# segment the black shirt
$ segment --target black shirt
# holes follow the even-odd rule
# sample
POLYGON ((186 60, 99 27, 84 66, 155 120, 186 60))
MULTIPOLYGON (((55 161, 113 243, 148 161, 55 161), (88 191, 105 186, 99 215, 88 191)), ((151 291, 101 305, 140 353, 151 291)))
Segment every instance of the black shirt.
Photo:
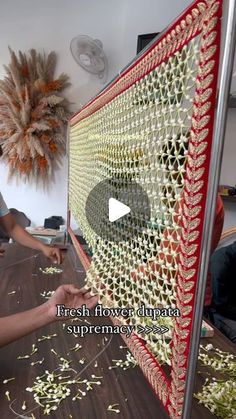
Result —
POLYGON ((212 305, 216 310, 220 314, 232 320, 236 320, 236 241, 230 245, 219 249, 215 251, 211 258, 210 262, 210 266, 212 285, 213 296, 212 301, 212 305))

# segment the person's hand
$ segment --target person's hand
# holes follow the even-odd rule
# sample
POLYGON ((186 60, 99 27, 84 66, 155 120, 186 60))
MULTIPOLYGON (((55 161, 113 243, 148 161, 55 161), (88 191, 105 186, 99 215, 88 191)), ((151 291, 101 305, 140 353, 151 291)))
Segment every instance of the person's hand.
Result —
POLYGON ((4 257, 5 249, 0 248, 0 257, 4 257))
POLYGON ((45 245, 42 249, 43 254, 48 258, 49 258, 55 263, 61 264, 62 262, 62 256, 59 248, 47 246, 45 245))
POLYGON ((98 302, 97 296, 92 296, 88 290, 84 288, 78 289, 75 285, 71 284, 65 284, 67 285, 62 285, 57 288, 55 292, 52 296, 45 304, 47 307, 49 317, 53 320, 65 320, 65 316, 58 317, 56 316, 57 310, 56 305, 65 305, 66 308, 76 308, 74 309, 80 308, 84 303, 88 309, 92 309, 98 302))

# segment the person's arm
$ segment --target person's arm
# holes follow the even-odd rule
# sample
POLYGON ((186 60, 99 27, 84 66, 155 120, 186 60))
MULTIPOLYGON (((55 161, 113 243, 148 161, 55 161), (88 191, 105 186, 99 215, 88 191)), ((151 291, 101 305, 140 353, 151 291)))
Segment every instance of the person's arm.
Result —
POLYGON ((62 263, 62 259, 60 251, 58 248, 47 246, 32 236, 25 230, 21 226, 17 224, 13 216, 10 213, 0 218, 0 225, 8 235, 20 244, 33 249, 41 251, 47 257, 58 263, 62 263))
POLYGON ((11 342, 20 338, 45 325, 50 323, 52 321, 48 314, 47 310, 45 308, 43 304, 30 310, 24 312, 1 318, 0 319, 0 347, 6 345, 11 342))
POLYGON ((88 290, 84 289, 85 288, 79 289, 71 284, 59 286, 52 297, 45 303, 39 306, 24 312, 1 318, 0 319, 0 347, 8 344, 56 320, 65 320, 65 317, 56 317, 56 304, 64 305, 68 308, 80 308, 84 303, 89 310, 97 304, 98 300, 96 296, 91 296, 88 290))

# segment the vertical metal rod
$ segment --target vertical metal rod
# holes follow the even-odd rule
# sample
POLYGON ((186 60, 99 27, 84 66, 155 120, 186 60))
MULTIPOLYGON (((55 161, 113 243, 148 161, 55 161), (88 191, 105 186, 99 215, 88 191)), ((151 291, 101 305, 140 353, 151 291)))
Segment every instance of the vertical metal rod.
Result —
POLYGON ((197 286, 193 325, 191 337, 191 344, 189 356, 189 364, 187 373, 184 402, 182 419, 191 419, 191 414, 192 402, 199 347, 203 309, 207 276, 211 247, 211 241, 215 216, 216 199, 219 179, 225 133, 228 102, 232 73, 236 41, 236 0, 228 0, 228 9, 224 47, 219 85, 219 93, 215 121, 211 160, 209 178, 209 186, 207 194, 206 209, 206 214, 203 229, 203 238, 201 251, 199 277, 197 286))
POLYGON ((66 213, 67 218, 66 223, 66 227, 65 244, 69 243, 68 242, 69 236, 68 229, 70 225, 70 221, 69 202, 69 184, 70 166, 70 124, 69 122, 67 126, 66 138, 67 142, 66 145, 66 154, 68 167, 67 170, 67 215, 66 213))

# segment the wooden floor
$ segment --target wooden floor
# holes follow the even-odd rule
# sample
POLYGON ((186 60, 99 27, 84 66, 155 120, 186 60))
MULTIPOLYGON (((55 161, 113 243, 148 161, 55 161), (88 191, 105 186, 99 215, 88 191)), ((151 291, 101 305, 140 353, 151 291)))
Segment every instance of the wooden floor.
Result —
MULTIPOLYGON (((124 371, 120 369, 108 369, 113 364, 112 359, 125 359, 126 350, 119 347, 124 345, 123 341, 119 336, 107 337, 100 335, 88 335, 83 339, 68 335, 63 327, 63 322, 56 322, 18 341, 0 349, 0 419, 17 418, 31 418, 30 410, 34 408, 32 412, 36 418, 44 417, 42 408, 35 404, 31 393, 24 390, 32 385, 36 377, 44 374, 45 370, 52 371, 58 368, 58 357, 52 353, 51 348, 55 350, 59 356, 71 360, 71 367, 80 375, 81 379, 90 379, 92 374, 101 377, 101 385, 88 392, 82 400, 72 401, 72 397, 66 398, 55 413, 50 413, 50 417, 54 417, 58 419, 102 419, 118 417, 126 419, 164 419, 168 417, 146 381, 140 369, 137 367, 124 371), (36 344, 39 351, 28 359, 17 360, 17 356, 31 353, 32 344, 36 344), (53 339, 41 342, 37 341, 42 335, 57 334, 53 339), (117 404, 121 414, 107 411, 108 405, 117 404), (77 352, 69 350, 78 342, 83 347, 77 352), (41 365, 30 366, 31 362, 46 358, 41 365), (15 380, 3 385, 3 380, 13 377, 15 380), (10 391, 10 403, 5 396, 6 391, 10 391), (21 408, 24 400, 26 404, 26 411, 21 408), (84 358, 84 364, 79 363, 84 358)), ((67 253, 63 265, 63 273, 53 276, 44 275, 38 270, 51 264, 40 254, 33 256, 36 252, 14 244, 6 246, 5 258, 0 260, 0 292, 1 298, 0 317, 28 309, 46 301, 39 295, 44 291, 54 290, 60 283, 75 283, 81 287, 85 274, 71 247, 67 253)), ((214 417, 209 411, 194 401, 191 419, 209 419, 214 417)), ((214 338, 214 345, 226 350, 234 351, 234 347, 219 333, 214 338)), ((196 381, 196 390, 200 389, 205 376, 197 374, 196 381)), ((94 320, 89 319, 94 325, 94 320)))

